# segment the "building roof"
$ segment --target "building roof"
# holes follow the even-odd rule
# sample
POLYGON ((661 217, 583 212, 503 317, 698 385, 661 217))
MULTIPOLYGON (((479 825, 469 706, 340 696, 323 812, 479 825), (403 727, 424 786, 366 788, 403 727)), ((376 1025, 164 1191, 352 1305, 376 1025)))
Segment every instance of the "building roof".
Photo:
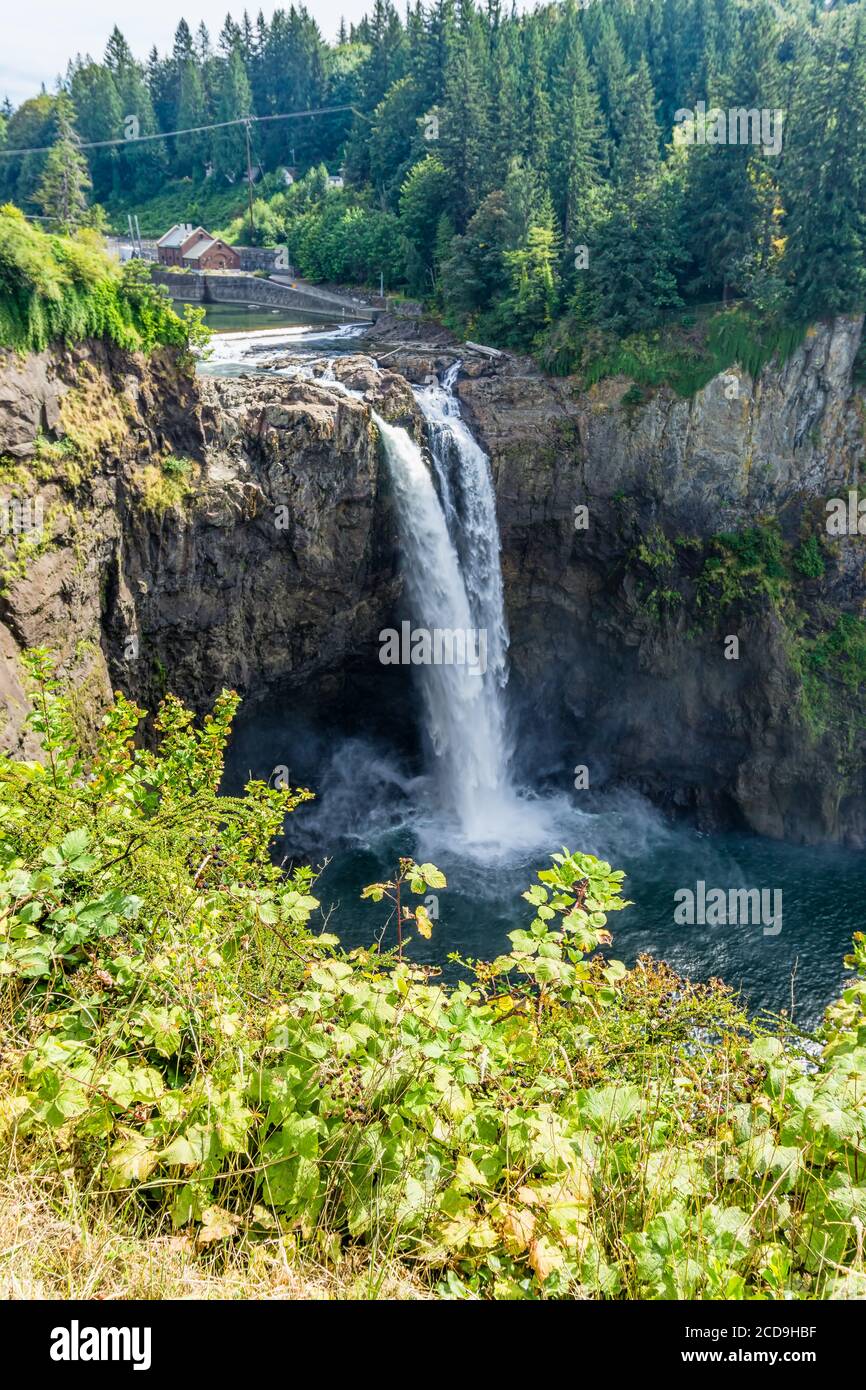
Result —
POLYGON ((231 247, 218 238, 209 238, 195 244, 189 251, 184 252, 184 260, 195 260, 200 258, 206 252, 215 246, 221 246, 227 251, 236 254, 237 248, 231 247))
POLYGON ((203 253, 212 247, 217 244, 217 240, 212 238, 206 238, 200 240, 184 254, 184 259, 199 259, 203 253))
POLYGON ((193 237, 199 235, 210 238, 210 234, 201 226, 193 228, 191 223, 185 224, 176 224, 157 242, 157 246, 169 249, 180 248, 193 237))
POLYGON ((176 224, 157 241, 157 246, 161 247, 170 248, 178 247, 188 238, 192 231, 191 224, 176 224))

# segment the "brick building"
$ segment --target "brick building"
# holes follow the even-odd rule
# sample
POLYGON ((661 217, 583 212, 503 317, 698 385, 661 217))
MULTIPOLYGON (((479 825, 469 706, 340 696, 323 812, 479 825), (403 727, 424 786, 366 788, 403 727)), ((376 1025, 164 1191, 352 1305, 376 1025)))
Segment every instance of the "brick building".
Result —
POLYGON ((217 238, 206 237, 197 241, 188 249, 183 252, 182 264, 188 268, 204 271, 213 270, 239 270, 241 263, 236 249, 217 238))
POLYGON ((182 266, 184 251, 192 247, 201 239, 210 239, 209 233, 201 226, 195 228, 189 223, 184 224, 176 224, 161 238, 157 242, 157 257, 160 264, 172 266, 182 266))
POLYGON ((218 238, 213 238, 209 232, 201 226, 193 228, 191 224, 175 224, 157 243, 157 256, 160 264, 200 270, 238 270, 242 263, 237 251, 218 238))

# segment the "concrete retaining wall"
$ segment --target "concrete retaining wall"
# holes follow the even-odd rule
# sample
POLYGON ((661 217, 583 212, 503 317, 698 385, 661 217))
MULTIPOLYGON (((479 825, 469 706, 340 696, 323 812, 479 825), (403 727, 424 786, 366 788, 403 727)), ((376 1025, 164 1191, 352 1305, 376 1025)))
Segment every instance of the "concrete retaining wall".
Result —
POLYGON ((151 273, 155 282, 167 286, 173 298, 183 302, 202 303, 236 303, 299 311, 333 322, 368 321, 376 317, 377 311, 368 310, 329 293, 319 294, 314 287, 297 287, 255 276, 199 273, 179 274, 155 268, 151 273))

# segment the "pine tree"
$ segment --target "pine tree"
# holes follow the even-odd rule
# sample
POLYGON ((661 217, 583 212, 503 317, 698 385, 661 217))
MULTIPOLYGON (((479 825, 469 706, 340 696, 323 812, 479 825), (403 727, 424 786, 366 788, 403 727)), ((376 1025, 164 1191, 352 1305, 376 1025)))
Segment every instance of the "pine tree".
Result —
POLYGON ((166 131, 173 129, 176 112, 176 82, 173 61, 167 58, 160 58, 155 45, 149 53, 146 69, 146 81, 157 124, 157 130, 166 131))
POLYGON ((423 83, 428 106, 443 100, 445 76, 450 64, 451 55, 456 39, 456 26, 453 0, 435 0, 425 18, 425 39, 423 51, 423 83))
MULTIPOLYGON (((123 112, 113 76, 106 66, 87 61, 70 68, 67 79, 68 92, 77 115, 76 125, 78 137, 87 143, 119 140, 123 135, 123 112)), ((89 150, 89 171, 95 196, 99 200, 109 197, 116 187, 118 172, 118 147, 109 145, 89 150)))
MULTIPOLYGON (((741 292, 752 281, 766 255, 766 238, 771 226, 776 200, 774 179, 778 158, 765 155, 760 145, 733 142, 733 132, 726 129, 727 143, 688 146, 687 222, 689 243, 694 249, 687 279, 689 292, 727 300, 731 292, 741 292)), ((710 101, 726 112, 731 109, 756 110, 772 107, 778 79, 776 57, 778 26, 770 6, 763 1, 740 13, 737 42, 730 44, 727 53, 728 71, 714 79, 708 93, 710 101)))
POLYGON ((623 133, 629 76, 628 68, 620 39, 608 9, 599 7, 601 19, 598 37, 592 52, 592 58, 598 77, 601 106, 607 120, 609 133, 614 142, 618 142, 623 133))
POLYGON ((808 319, 831 313, 862 308, 866 302, 866 124, 862 118, 866 105, 866 24, 862 8, 827 17, 812 48, 801 55, 801 82, 786 138, 790 143, 782 173, 787 242, 784 263, 798 316, 808 319))
POLYGON ((180 76, 179 99, 177 116, 179 133, 175 140, 175 165, 181 174, 199 176, 203 174, 209 151, 209 139, 206 132, 195 129, 208 123, 203 85, 197 64, 192 57, 183 61, 180 76))
POLYGON ((683 258, 677 203, 677 189, 672 182, 663 181, 645 187, 627 199, 615 194, 600 205, 600 215, 591 235, 587 293, 593 318, 613 332, 627 334, 653 327, 667 312, 682 306, 677 286, 678 274, 683 258))
MULTIPOLYGON (((223 65, 217 117, 219 123, 242 119, 251 113, 252 97, 239 47, 237 44, 223 65)), ((213 134, 213 158, 215 170, 232 180, 245 167, 246 153, 246 139, 243 126, 235 125, 215 130, 213 134)))
POLYGON ((236 48, 242 48, 242 33, 241 28, 234 20, 231 14, 227 14, 218 38, 218 49, 225 59, 229 59, 236 48))
POLYGON ((105 65, 116 78, 119 71, 133 64, 134 60, 132 52, 125 38, 117 26, 115 25, 106 45, 105 58, 105 65))
POLYGON ((92 187, 86 162, 79 149, 79 140, 74 128, 75 111, 71 101, 62 91, 57 98, 55 115, 57 136, 47 156, 43 176, 36 194, 37 202, 55 227, 67 234, 83 222, 87 209, 87 190, 92 187))
POLYGON ((113 79, 123 123, 123 132, 128 142, 117 149, 118 181, 121 188, 145 196, 155 192, 165 174, 167 156, 164 142, 145 138, 139 143, 137 137, 150 137, 158 132, 155 110, 149 88, 142 70, 134 59, 130 47, 116 25, 106 47, 105 63, 113 79))
POLYGON ((209 31, 203 20, 197 28, 194 43, 194 54, 199 64, 202 69, 213 55, 212 45, 209 31))
POLYGON ((556 77, 554 115, 555 132, 551 180, 555 208, 568 243, 581 219, 581 210, 590 191, 598 182, 606 156, 604 124, 594 83, 588 67, 585 45, 575 24, 556 77))
POLYGON ((523 149, 529 164, 539 177, 546 179, 548 174, 553 138, 553 127, 546 69, 539 23, 531 23, 527 29, 525 61, 524 108, 525 141, 523 149))
POLYGON ((517 158, 524 147, 527 132, 523 119, 519 61, 513 25, 502 28, 494 39, 490 83, 490 163, 493 171, 505 171, 513 159, 517 158))
POLYGON ((629 79, 626 88, 622 116, 622 134, 613 158, 613 179, 620 188, 639 188, 656 175, 660 164, 659 149, 659 130, 655 115, 655 99, 647 59, 642 58, 635 73, 629 79))
POLYGON ((487 142, 487 123, 485 93, 467 41, 461 37, 455 40, 447 71, 440 136, 441 157, 450 177, 450 190, 447 209, 458 231, 464 229, 483 192, 484 154, 487 142))
POLYGON ((178 69, 185 63, 195 59, 195 50, 191 32, 186 20, 182 18, 179 22, 174 35, 172 58, 178 69))

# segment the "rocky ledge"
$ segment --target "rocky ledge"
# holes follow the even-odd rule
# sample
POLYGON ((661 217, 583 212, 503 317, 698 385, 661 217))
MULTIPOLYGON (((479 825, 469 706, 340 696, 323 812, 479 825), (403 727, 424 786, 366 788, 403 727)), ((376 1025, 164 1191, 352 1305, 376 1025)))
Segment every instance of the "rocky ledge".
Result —
POLYGON ((371 656, 378 632, 393 610, 398 587, 395 536, 370 408, 420 431, 411 391, 401 376, 377 370, 369 359, 341 361, 340 379, 195 378, 178 359, 139 359, 87 344, 74 352, 0 362, 0 470, 7 500, 39 503, 43 534, 6 535, 0 621, 5 719, 0 736, 5 747, 33 752, 21 731, 26 705, 18 656, 24 646, 49 645, 80 694, 82 721, 92 723, 114 685, 152 709, 169 687, 198 709, 206 709, 223 686, 235 687, 251 702, 295 686, 309 698, 339 699, 376 665, 371 656))

